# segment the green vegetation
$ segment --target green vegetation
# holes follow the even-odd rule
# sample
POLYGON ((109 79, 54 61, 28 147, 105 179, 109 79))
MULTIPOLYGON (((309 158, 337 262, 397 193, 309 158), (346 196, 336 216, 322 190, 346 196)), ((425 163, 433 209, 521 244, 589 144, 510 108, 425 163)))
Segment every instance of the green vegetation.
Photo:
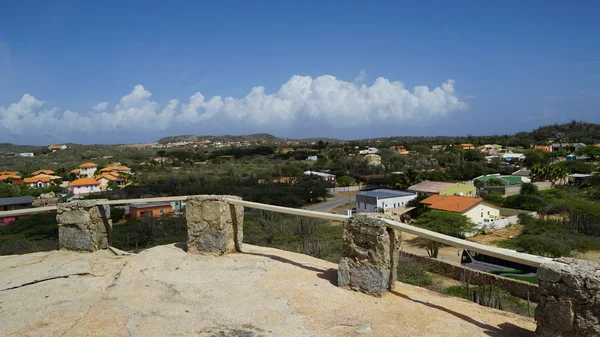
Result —
POLYGON ((113 225, 113 229, 111 235, 111 245, 122 250, 138 252, 141 250, 149 248, 154 246, 187 241, 187 223, 184 217, 177 216, 173 214, 166 214, 159 217, 144 217, 136 219, 127 219, 124 223, 113 225))
POLYGON ((470 300, 486 306, 492 307, 526 316, 534 311, 534 306, 529 310, 526 302, 496 287, 489 286, 485 287, 479 286, 471 286, 468 288, 464 285, 459 286, 450 286, 443 291, 448 295, 470 300))
POLYGON ((567 220, 564 222, 553 220, 548 220, 536 219, 529 215, 520 213, 519 218, 520 222, 524 227, 520 235, 513 239, 505 240, 496 243, 502 247, 538 255, 551 257, 572 256, 574 252, 586 252, 590 250, 600 250, 600 237, 590 236, 579 232, 569 227, 567 220))
POLYGON ((294 216, 264 211, 257 211, 245 215, 244 220, 244 242, 256 245, 269 247, 296 252, 327 260, 336 263, 340 262, 342 251, 342 226, 324 220, 294 216))
POLYGON ((21 218, 13 221, 7 225, 0 227, 0 255, 8 255, 28 253, 58 249, 58 229, 56 221, 56 212, 50 212, 36 214, 21 218))
MULTIPOLYGON (((465 239, 465 233, 471 232, 475 229, 475 224, 471 222, 469 218, 461 214, 457 213, 433 210, 423 213, 416 221, 414 225, 443 234, 465 239)), ((424 240, 423 245, 430 257, 437 258, 441 244, 439 242, 428 240, 424 240)))
POLYGON ((401 255, 399 260, 398 269, 398 281, 409 284, 422 287, 429 286, 433 284, 433 279, 426 270, 423 265, 416 261, 410 258, 401 255))

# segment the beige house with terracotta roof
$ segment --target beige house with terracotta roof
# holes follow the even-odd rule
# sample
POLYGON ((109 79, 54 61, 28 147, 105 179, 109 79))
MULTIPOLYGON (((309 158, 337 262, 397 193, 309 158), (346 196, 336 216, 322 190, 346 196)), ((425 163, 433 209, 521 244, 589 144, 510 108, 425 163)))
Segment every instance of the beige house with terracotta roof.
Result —
POLYGON ((78 175, 81 177, 93 178, 95 173, 97 170, 98 165, 94 163, 89 162, 83 164, 79 166, 79 171, 78 175))
POLYGON ((429 209, 459 213, 466 216, 474 223, 479 224, 488 221, 494 220, 500 218, 500 211, 499 207, 488 203, 479 198, 473 198, 450 195, 452 196, 433 195, 419 202, 428 206, 429 209))
POLYGON ((47 176, 35 176, 37 177, 25 178, 23 179, 23 183, 27 185, 28 187, 33 188, 42 188, 49 187, 51 179, 47 176))

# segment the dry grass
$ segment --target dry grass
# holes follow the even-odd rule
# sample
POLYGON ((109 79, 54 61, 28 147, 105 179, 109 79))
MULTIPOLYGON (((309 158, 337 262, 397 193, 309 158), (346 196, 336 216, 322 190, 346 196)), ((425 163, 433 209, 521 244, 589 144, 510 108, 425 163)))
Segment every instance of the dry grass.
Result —
POLYGON ((505 240, 510 238, 511 236, 514 237, 518 236, 521 232, 524 226, 522 225, 514 225, 512 226, 497 230, 489 234, 480 234, 469 238, 468 240, 487 245, 495 246, 494 241, 505 240))

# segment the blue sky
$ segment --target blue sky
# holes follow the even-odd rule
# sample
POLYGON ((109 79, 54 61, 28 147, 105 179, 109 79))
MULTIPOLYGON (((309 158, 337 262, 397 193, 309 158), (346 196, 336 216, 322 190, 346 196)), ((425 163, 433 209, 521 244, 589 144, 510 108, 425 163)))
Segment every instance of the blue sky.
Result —
POLYGON ((359 1, 245 2, 229 1, 107 1, 95 3, 79 1, 17 1, 0 3, 0 140, 25 144, 44 144, 58 142, 101 143, 145 142, 175 134, 237 134, 266 132, 285 137, 334 137, 348 139, 397 135, 458 135, 501 134, 533 129, 539 125, 573 120, 600 122, 600 22, 597 18, 600 2, 507 1, 493 3, 485 1, 371 2, 359 1))

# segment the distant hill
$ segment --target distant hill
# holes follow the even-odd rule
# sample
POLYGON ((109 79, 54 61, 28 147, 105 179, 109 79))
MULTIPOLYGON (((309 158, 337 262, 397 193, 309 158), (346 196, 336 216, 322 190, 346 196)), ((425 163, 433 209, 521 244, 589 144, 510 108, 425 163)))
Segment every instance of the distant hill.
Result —
POLYGON ((341 140, 330 138, 312 138, 300 139, 282 138, 266 133, 257 133, 259 134, 243 135, 237 135, 239 136, 229 135, 216 136, 208 135, 181 135, 164 137, 158 140, 158 143, 163 144, 181 142, 196 142, 206 140, 213 142, 217 141, 222 142, 241 142, 245 141, 254 142, 259 142, 264 141, 268 143, 279 142, 289 142, 287 141, 304 143, 315 142, 321 140, 332 143, 340 142, 341 140))
POLYGON ((563 141, 574 142, 580 142, 588 144, 596 143, 600 143, 600 124, 575 121, 570 122, 570 123, 541 126, 528 134, 538 141, 550 140, 559 141, 561 137, 563 141))
POLYGON ((17 145, 9 143, 0 143, 0 153, 11 153, 32 152, 36 152, 41 151, 47 148, 47 146, 22 145, 17 145))

